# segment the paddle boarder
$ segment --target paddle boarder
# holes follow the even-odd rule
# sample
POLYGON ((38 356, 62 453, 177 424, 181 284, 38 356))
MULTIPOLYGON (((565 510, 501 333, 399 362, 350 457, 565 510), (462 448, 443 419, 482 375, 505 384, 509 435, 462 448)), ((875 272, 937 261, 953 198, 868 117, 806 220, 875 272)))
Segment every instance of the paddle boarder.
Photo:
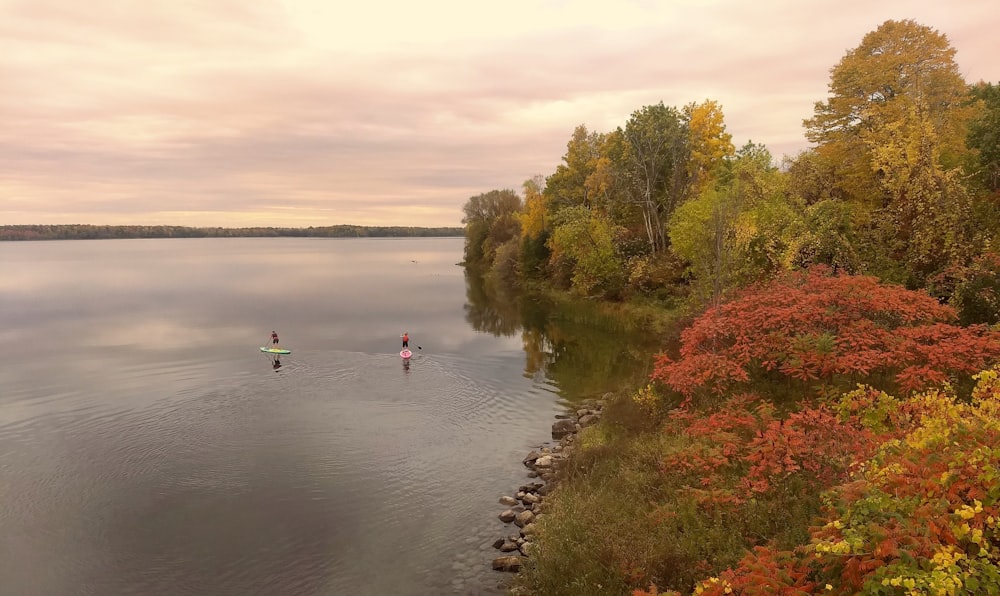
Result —
POLYGON ((279 339, 278 335, 276 331, 272 331, 271 338, 273 348, 278 348, 279 346, 279 339))
POLYGON ((409 338, 408 333, 404 331, 405 332, 401 335, 402 343, 402 347, 404 348, 408 348, 408 344, 409 338))

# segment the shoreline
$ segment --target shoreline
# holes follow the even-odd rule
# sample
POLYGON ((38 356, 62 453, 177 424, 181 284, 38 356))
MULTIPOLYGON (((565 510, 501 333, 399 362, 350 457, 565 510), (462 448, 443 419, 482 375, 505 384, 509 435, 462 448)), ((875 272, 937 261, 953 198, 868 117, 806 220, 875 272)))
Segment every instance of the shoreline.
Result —
MULTIPOLYGON (((491 560, 492 569, 497 572, 517 574, 530 560, 530 554, 535 547, 536 522, 547 514, 546 496, 557 487, 563 469, 574 452, 577 435, 581 430, 598 422, 606 405, 613 395, 610 391, 599 398, 585 399, 575 406, 577 410, 555 415, 556 420, 552 425, 552 439, 531 450, 521 461, 528 470, 526 477, 533 481, 520 485, 514 495, 504 494, 497 501, 506 508, 497 516, 507 533, 493 541, 493 547, 503 554, 491 560)), ((509 590, 510 577, 502 578, 499 585, 505 590, 509 590)))

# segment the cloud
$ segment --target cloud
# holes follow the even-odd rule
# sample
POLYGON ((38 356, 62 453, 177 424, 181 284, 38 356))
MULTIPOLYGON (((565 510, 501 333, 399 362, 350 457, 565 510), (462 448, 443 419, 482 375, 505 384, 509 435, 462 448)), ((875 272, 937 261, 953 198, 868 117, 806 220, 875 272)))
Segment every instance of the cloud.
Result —
POLYGON ((336 3, 314 0, 221 0, 163 3, 99 0, 84 4, 53 0, 7 1, 0 25, 0 76, 6 85, 0 108, 0 221, 7 223, 177 223, 195 225, 459 225, 462 205, 468 197, 495 188, 517 188, 529 177, 554 171, 576 124, 604 133, 624 124, 633 111, 656 102, 677 106, 712 98, 721 104, 735 142, 764 142, 775 155, 793 154, 806 146, 800 123, 825 96, 830 67, 887 18, 913 18, 949 35, 968 79, 1000 80, 989 0, 961 0, 946 7, 916 7, 900 0, 878 3, 775 0, 764 4, 721 0, 634 1, 621 3, 513 0, 497 6, 455 1, 336 3))

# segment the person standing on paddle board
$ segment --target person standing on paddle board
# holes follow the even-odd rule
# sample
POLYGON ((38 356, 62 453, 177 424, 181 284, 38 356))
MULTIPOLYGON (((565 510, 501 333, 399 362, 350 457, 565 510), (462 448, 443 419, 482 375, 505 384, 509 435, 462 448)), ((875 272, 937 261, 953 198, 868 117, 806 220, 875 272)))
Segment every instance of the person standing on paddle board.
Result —
POLYGON ((401 335, 402 343, 402 347, 404 348, 408 348, 408 343, 409 337, 407 332, 405 332, 401 335))
POLYGON ((271 337, 273 348, 278 348, 279 346, 279 339, 278 335, 276 331, 272 331, 271 337))

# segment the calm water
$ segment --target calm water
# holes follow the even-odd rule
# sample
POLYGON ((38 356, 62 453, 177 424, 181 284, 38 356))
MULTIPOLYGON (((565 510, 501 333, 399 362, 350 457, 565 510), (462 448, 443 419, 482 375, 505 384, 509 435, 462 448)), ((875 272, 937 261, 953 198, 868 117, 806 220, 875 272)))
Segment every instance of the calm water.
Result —
POLYGON ((520 458, 548 437, 553 417, 574 400, 614 388, 622 375, 641 374, 652 346, 591 326, 557 323, 540 306, 495 296, 463 275, 460 239, 178 239, 0 243, 0 341, 7 347, 0 373, 0 593, 22 595, 107 594, 491 594, 503 576, 489 569, 493 539, 511 531, 496 519, 499 498, 527 480, 520 458), (257 351, 274 328, 292 353, 276 368, 272 358, 257 351), (408 331, 415 356, 406 367, 398 355, 401 332, 408 331))

